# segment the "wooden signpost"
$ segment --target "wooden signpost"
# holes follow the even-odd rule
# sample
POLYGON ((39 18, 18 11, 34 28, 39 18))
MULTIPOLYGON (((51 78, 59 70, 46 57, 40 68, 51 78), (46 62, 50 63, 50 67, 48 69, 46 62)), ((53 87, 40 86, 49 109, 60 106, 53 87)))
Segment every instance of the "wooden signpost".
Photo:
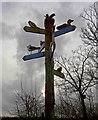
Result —
POLYGON ((54 13, 49 16, 50 15, 46 14, 46 19, 45 17, 44 23, 45 29, 40 28, 36 26, 36 24, 31 21, 27 22, 29 23, 29 26, 25 26, 24 29, 27 32, 41 34, 45 35, 45 41, 40 43, 40 48, 37 53, 26 55, 23 57, 24 62, 25 61, 26 61, 38 58, 45 57, 45 118, 48 120, 53 120, 55 119, 54 110, 55 101, 54 92, 54 75, 55 75, 63 79, 65 78, 64 74, 63 73, 58 71, 54 69, 54 64, 53 57, 52 53, 55 51, 52 51, 52 47, 55 46, 55 37, 57 37, 67 33, 75 30, 76 27, 73 25, 68 25, 65 27, 59 30, 55 31, 54 27, 54 23, 55 21, 53 17, 56 15, 54 13), (45 51, 43 53, 42 51, 45 47, 45 51))

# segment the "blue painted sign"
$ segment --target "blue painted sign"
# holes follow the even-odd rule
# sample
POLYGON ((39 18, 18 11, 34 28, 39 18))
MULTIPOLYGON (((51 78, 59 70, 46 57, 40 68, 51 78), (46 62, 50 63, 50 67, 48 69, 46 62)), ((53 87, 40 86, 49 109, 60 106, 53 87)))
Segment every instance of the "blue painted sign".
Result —
POLYGON ((64 34, 75 30, 76 26, 72 25, 70 26, 68 26, 62 29, 55 32, 54 33, 54 37, 56 37, 64 34))
POLYGON ((32 54, 28 55, 25 55, 23 58, 24 62, 25 61, 37 58, 44 57, 45 56, 45 52, 39 52, 37 53, 32 54))

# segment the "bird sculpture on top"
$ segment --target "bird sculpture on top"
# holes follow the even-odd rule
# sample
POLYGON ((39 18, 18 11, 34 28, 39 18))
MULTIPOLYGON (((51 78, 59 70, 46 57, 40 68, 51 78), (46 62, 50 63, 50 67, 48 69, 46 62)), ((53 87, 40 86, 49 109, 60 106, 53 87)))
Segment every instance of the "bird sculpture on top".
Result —
POLYGON ((56 69, 58 70, 56 71, 61 72, 62 71, 62 67, 60 67, 56 69))
POLYGON ((28 23, 30 26, 31 27, 37 27, 35 23, 31 21, 28 21, 28 23))
POLYGON ((52 15, 47 14, 43 17, 47 17, 45 18, 45 22, 46 24, 46 20, 51 20, 53 25, 53 31, 55 31, 55 24, 54 26, 55 19, 53 18, 55 15, 55 13, 50 14, 52 15))
POLYGON ((55 13, 53 13, 48 17, 53 18, 55 15, 55 13))
POLYGON ((66 21, 68 22, 58 26, 57 25, 57 29, 60 30, 66 27, 71 25, 71 23, 75 20, 70 19, 66 21))
POLYGON ((49 16, 47 13, 45 16, 47 18, 53 18, 55 15, 55 13, 53 13, 49 16))

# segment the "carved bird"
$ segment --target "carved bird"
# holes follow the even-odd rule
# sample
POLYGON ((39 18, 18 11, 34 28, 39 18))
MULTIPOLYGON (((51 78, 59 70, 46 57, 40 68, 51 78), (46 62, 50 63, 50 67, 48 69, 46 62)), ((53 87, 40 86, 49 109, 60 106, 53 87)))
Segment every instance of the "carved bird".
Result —
POLYGON ((48 17, 53 18, 55 15, 55 13, 53 13, 48 17))
POLYGON ((53 13, 49 16, 47 13, 45 16, 47 18, 53 18, 55 15, 55 13, 53 13))
POLYGON ((28 24, 32 27, 36 27, 36 24, 34 22, 30 21, 28 21, 28 24))
POLYGON ((27 46, 28 51, 32 51, 40 49, 40 47, 37 47, 30 45, 27 46))
POLYGON ((57 26, 58 31, 59 30, 64 28, 70 25, 71 25, 71 24, 74 20, 69 19, 69 20, 66 21, 68 22, 61 25, 57 26))
POLYGON ((47 18, 49 18, 49 15, 47 14, 44 16, 47 18))
POLYGON ((56 70, 60 72, 62 71, 62 67, 60 67, 56 70))
POLYGON ((75 20, 69 19, 67 22, 68 25, 72 25, 70 24, 75 20))

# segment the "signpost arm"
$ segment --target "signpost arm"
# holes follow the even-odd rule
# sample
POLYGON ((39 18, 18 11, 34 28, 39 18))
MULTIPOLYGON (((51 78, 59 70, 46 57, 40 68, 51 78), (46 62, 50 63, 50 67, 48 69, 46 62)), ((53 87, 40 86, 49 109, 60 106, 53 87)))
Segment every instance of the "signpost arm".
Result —
POLYGON ((50 46, 50 45, 52 41, 53 35, 52 37, 53 33, 53 29, 54 19, 49 17, 48 19, 46 16, 45 23, 45 70, 46 74, 45 79, 45 116, 47 120, 54 120, 54 71, 53 73, 54 69, 54 62, 52 57, 51 59, 51 51, 52 53, 50 46))

